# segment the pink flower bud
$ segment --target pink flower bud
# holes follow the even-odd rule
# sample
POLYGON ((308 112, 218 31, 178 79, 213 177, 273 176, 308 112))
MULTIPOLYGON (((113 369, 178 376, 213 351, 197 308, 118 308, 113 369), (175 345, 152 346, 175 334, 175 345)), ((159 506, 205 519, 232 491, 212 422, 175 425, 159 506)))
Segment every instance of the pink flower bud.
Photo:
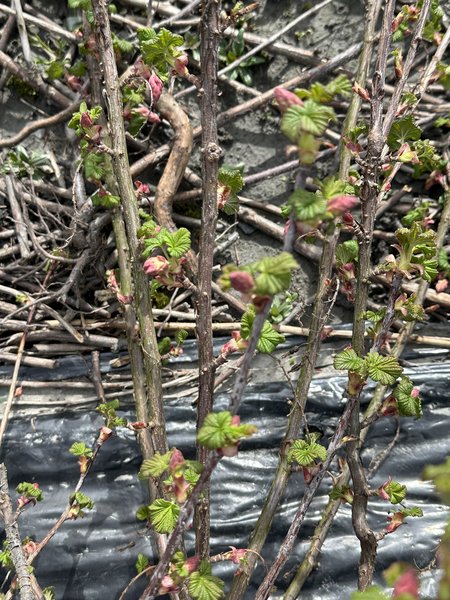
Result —
POLYGON ((274 89, 274 95, 279 109, 282 114, 291 106, 296 105, 303 106, 303 101, 294 93, 282 87, 278 87, 274 89))
POLYGON ((157 103, 160 97, 164 87, 162 82, 158 76, 156 74, 152 73, 148 80, 152 93, 152 95, 153 103, 157 103))
POLYGON ((169 262, 165 257, 161 256, 155 256, 147 259, 144 263, 143 267, 145 273, 151 277, 155 277, 161 275, 163 275, 167 273, 169 269, 169 262))
POLYGON ((253 277, 250 272, 242 271, 234 271, 229 274, 231 286, 236 290, 244 294, 248 294, 253 288, 255 283, 253 277))
POLYGON ((342 195, 329 199, 327 206, 327 211, 332 212, 333 216, 337 216, 343 213, 346 213, 352 210, 359 202, 359 198, 355 196, 349 195, 342 195))
POLYGON ((130 424, 133 430, 141 430, 146 428, 147 426, 145 422, 141 421, 137 421, 130 424))
POLYGON ((235 564, 240 564, 241 562, 246 556, 248 552, 248 549, 238 549, 234 546, 230 546, 231 550, 230 551, 226 553, 226 558, 231 561, 235 564))
POLYGON ((147 118, 149 122, 153 124, 160 123, 161 121, 159 115, 158 115, 152 111, 151 111, 148 116, 147 118))
POLYGON ((133 182, 136 187, 136 192, 138 195, 142 195, 149 194, 150 192, 150 188, 148 184, 145 184, 140 181, 141 180, 137 180, 133 182))

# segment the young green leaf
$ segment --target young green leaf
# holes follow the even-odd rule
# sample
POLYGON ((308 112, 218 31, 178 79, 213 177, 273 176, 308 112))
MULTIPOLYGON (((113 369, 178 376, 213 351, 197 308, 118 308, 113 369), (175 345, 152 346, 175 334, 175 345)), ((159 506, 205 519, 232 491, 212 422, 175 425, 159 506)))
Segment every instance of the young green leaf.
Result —
POLYGON ((150 505, 148 507, 150 517, 150 521, 155 530, 159 533, 171 533, 173 530, 177 521, 180 511, 179 506, 173 502, 168 501, 164 499, 157 499, 150 505))
POLYGON ((305 101, 304 106, 295 105, 288 108, 283 115, 281 123, 281 130, 289 139, 295 143, 297 142, 302 132, 310 133, 315 136, 320 136, 325 130, 330 120, 335 120, 335 115, 334 110, 330 107, 319 104, 310 99, 305 101))
POLYGON ((150 516, 149 507, 146 505, 142 505, 137 509, 136 514, 136 518, 141 521, 150 521, 150 516))
POLYGON ((76 456, 84 456, 88 458, 92 458, 93 456, 93 452, 92 448, 88 447, 84 442, 74 442, 69 450, 69 452, 76 456))
POLYGON ((213 575, 210 564, 204 559, 200 564, 199 569, 193 573, 189 578, 189 593, 194 600, 220 600, 223 596, 224 582, 219 578, 213 575))
POLYGON ((389 497, 389 501, 393 504, 397 504, 403 502, 407 494, 407 490, 406 486, 399 483, 395 481, 390 481, 387 485, 383 486, 383 488, 389 497))
POLYGON ((18 484, 16 488, 17 493, 34 500, 39 502, 43 500, 43 495, 42 491, 39 487, 38 484, 34 484, 29 482, 23 482, 18 484))
POLYGON ((145 568, 149 565, 149 561, 147 557, 139 552, 135 566, 136 570, 138 574, 145 570, 145 568))
POLYGON ((317 443, 315 434, 309 436, 304 440, 295 440, 290 449, 288 455, 288 459, 291 463, 294 459, 299 465, 307 467, 315 463, 316 459, 322 461, 326 460, 327 454, 326 448, 317 443))
POLYGON ((318 221, 322 220, 325 216, 327 205, 327 200, 320 195, 302 189, 298 189, 288 198, 288 205, 294 209, 296 220, 305 223, 316 225, 318 221))
MULTIPOLYGON (((257 344, 257 349, 259 352, 268 354, 272 353, 279 344, 284 342, 285 338, 275 330, 269 321, 265 321, 257 344)), ((241 329, 240 331, 242 339, 247 340, 250 336, 255 316, 255 311, 252 305, 241 318, 241 329)))
POLYGON ((412 416, 417 419, 422 416, 421 400, 417 392, 415 394, 415 389, 411 380, 407 376, 403 376, 398 383, 393 392, 393 394, 397 401, 397 405, 400 416, 412 416))
POLYGON ((358 244, 356 240, 349 240, 337 245, 335 254, 336 260, 337 265, 340 266, 357 261, 359 251, 358 244))
POLYGON ((54 587, 50 586, 52 587, 47 587, 42 590, 44 600, 55 600, 56 596, 55 595, 55 591, 54 587))
POLYGON ((376 352, 371 352, 365 357, 365 361, 368 372, 371 379, 384 385, 393 385, 401 374, 403 370, 396 359, 392 356, 383 356, 376 352))
POLYGON ((158 451, 149 459, 144 460, 138 474, 140 480, 147 479, 151 477, 155 479, 159 477, 168 469, 172 453, 172 450, 162 455, 158 451))
POLYGON ((171 257, 180 258, 187 252, 189 251, 191 244, 190 232, 186 228, 182 227, 175 232, 166 232, 163 238, 166 247, 168 252, 171 257))
POLYGON ((178 330, 175 334, 175 340, 178 346, 182 346, 182 345, 187 338, 188 337, 188 333, 186 330, 182 329, 180 330, 178 330))
POLYGON ((287 252, 283 252, 275 257, 267 257, 250 265, 251 272, 256 275, 255 280, 255 292, 260 295, 266 295, 273 296, 278 293, 288 290, 291 282, 292 272, 298 268, 298 264, 291 254, 287 252))
POLYGON ((175 34, 162 27, 157 33, 151 27, 138 30, 137 35, 139 40, 141 52, 145 63, 152 66, 158 73, 161 79, 166 82, 168 78, 168 72, 174 65, 176 58, 180 57, 183 53, 180 47, 184 45, 184 40, 182 36, 175 34))
POLYGON ((244 185, 244 181, 242 171, 243 170, 239 168, 223 167, 219 168, 218 175, 218 180, 219 184, 225 186, 231 190, 232 194, 238 194, 242 189, 244 185))
POLYGON ((210 449, 218 449, 234 445, 242 438, 248 437, 257 431, 256 427, 244 424, 234 425, 232 421, 233 417, 228 411, 214 413, 209 413, 206 417, 203 424, 198 433, 197 439, 200 444, 210 449))
POLYGON ((390 150, 394 151, 399 149, 404 142, 416 141, 420 139, 422 131, 415 123, 412 116, 409 115, 396 120, 393 124, 389 133, 387 140, 390 150))
POLYGON ((341 370, 352 371, 357 373, 364 377, 366 376, 366 368, 364 359, 358 356, 355 351, 351 348, 347 348, 335 356, 334 363, 334 369, 341 370))

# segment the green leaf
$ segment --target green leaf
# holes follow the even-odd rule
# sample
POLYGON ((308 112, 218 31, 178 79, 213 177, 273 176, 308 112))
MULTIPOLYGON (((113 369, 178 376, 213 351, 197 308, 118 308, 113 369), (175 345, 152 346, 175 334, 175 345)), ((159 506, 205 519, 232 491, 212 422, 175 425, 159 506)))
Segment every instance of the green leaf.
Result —
POLYGON ((54 80, 59 79, 64 76, 66 66, 64 62, 55 60, 56 61, 51 62, 46 69, 47 76, 50 80, 54 80))
MULTIPOLYGON (((70 496, 70 504, 72 505, 76 503, 80 508, 85 509, 94 509, 94 501, 90 497, 79 491, 70 496)), ((81 512, 79 516, 84 516, 81 512)))
POLYGON ((350 600, 389 600, 390 596, 386 595, 378 586, 372 586, 363 592, 355 592, 351 595, 350 600))
POLYGON ((325 461, 327 457, 327 453, 326 448, 316 442, 317 434, 313 434, 309 436, 308 435, 306 440, 294 440, 288 454, 288 459, 291 463, 294 459, 299 465, 307 467, 315 463, 315 460, 325 461))
POLYGON ((149 565, 149 561, 147 557, 139 552, 135 566, 136 570, 138 574, 145 570, 145 568, 149 565))
POLYGON ((164 499, 157 499, 150 505, 148 507, 150 517, 150 521, 155 530, 159 533, 171 533, 175 527, 180 511, 179 506, 173 502, 168 501, 164 499))
POLYGON ((93 182, 97 182, 101 181, 104 177, 106 173, 107 166, 106 165, 106 158, 103 154, 89 153, 83 160, 85 175, 87 180, 93 182))
POLYGON ((150 518, 149 507, 145 505, 143 505, 138 508, 136 512, 136 518, 141 521, 150 521, 150 518))
MULTIPOLYGON (((262 353, 270 354, 274 351, 277 345, 284 342, 285 338, 275 330, 269 321, 265 321, 261 331, 260 337, 257 344, 257 350, 262 353)), ((241 327, 240 331, 241 337, 245 340, 249 338, 250 336, 255 316, 255 311, 252 305, 241 318, 241 327)))
POLYGON ((271 324, 267 321, 265 321, 257 345, 257 350, 262 353, 271 354, 279 344, 283 343, 285 340, 284 336, 275 330, 271 324))
POLYGON ((188 252, 191 246, 191 242, 190 233, 186 228, 182 227, 173 233, 167 232, 164 237, 164 242, 171 257, 180 258, 187 252, 188 252))
POLYGON ((207 561, 203 560, 200 565, 199 570, 194 572, 189 578, 189 593, 194 600, 220 600, 223 596, 224 582, 219 578, 213 575, 211 567, 207 561))
POLYGON ((129 53, 133 51, 134 47, 133 43, 118 36, 112 31, 112 41, 114 50, 123 54, 129 53))
POLYGON ((178 330, 175 334, 175 340, 178 346, 182 346, 184 342, 187 338, 188 337, 188 333, 186 330, 182 329, 180 330, 178 330))
POLYGON ((393 124, 389 133, 387 140, 390 150, 398 150, 404 142, 415 141, 420 139, 422 131, 415 123, 412 116, 409 115, 396 120, 393 124))
POLYGON ((399 483, 395 481, 390 481, 384 488, 385 492, 389 495, 389 501, 393 504, 397 504, 403 502, 407 494, 407 490, 406 486, 399 483))
POLYGON ((178 48, 184 44, 184 40, 182 36, 175 34, 162 27, 157 33, 152 28, 145 28, 137 31, 141 52, 145 63, 151 66, 156 70, 163 81, 167 81, 168 77, 168 72, 174 65, 175 59, 184 53, 178 48))
POLYGON ((293 207, 295 214, 295 219, 303 223, 311 223, 315 224, 326 216, 327 200, 318 194, 301 189, 297 189, 288 199, 289 206, 293 207))
POLYGON ((39 487, 35 487, 35 484, 28 482, 23 482, 18 484, 16 488, 17 493, 31 499, 31 498, 39 502, 43 500, 43 495, 42 491, 39 487))
POLYGON ((250 265, 250 271, 256 275, 255 280, 255 293, 262 295, 266 295, 273 296, 280 292, 288 290, 291 282, 292 271, 298 268, 298 264, 291 254, 287 252, 283 252, 275 257, 267 257, 250 265))
POLYGON ((316 181, 321 193, 322 197, 328 200, 338 196, 345 195, 352 195, 356 192, 354 186, 350 184, 346 181, 338 178, 334 176, 330 176, 321 181, 316 181))
POLYGON ((351 348, 347 348, 335 356, 334 363, 334 369, 341 370, 352 371, 357 373, 364 377, 366 376, 366 369, 365 360, 357 355, 355 351, 351 348))
POLYGON ((217 449, 235 445, 241 438, 248 437, 257 431, 257 428, 251 425, 242 424, 236 425, 232 425, 232 414, 226 411, 215 413, 209 413, 206 417, 203 424, 198 433, 197 439, 199 443, 208 448, 213 449, 217 449))
POLYGON ((335 253, 336 260, 336 264, 339 266, 350 263, 356 262, 358 258, 359 251, 358 244, 356 240, 349 240, 337 245, 335 253))
POLYGON ((376 352, 370 352, 365 358, 365 362, 369 375, 371 379, 384 385, 393 385, 401 374, 403 370, 396 359, 392 356, 383 356, 376 352))
POLYGON ((46 588, 42 590, 43 594, 44 600, 55 600, 56 596, 55 595, 55 590, 53 586, 49 587, 46 587, 46 588))
POLYGON ((412 381, 407 376, 403 376, 395 388, 393 394, 397 401, 397 405, 400 416, 412 416, 417 419, 422 416, 421 400, 419 396, 411 395, 414 388, 412 381))
POLYGON ((224 186, 230 189, 232 194, 236 194, 240 192, 244 185, 244 180, 241 168, 221 167, 218 172, 218 182, 224 186))
POLYGON ((283 115, 281 122, 281 130, 290 140, 296 143, 302 132, 310 133, 315 136, 323 134, 330 120, 335 120, 335 114, 332 108, 318 104, 312 100, 306 100, 303 106, 295 105, 288 108, 283 115))
POLYGON ((401 513, 407 517, 423 517, 423 511, 421 508, 417 507, 405 508, 404 506, 399 512, 401 513))
POLYGON ((74 442, 69 450, 69 452, 76 456, 84 456, 88 458, 92 458, 93 456, 93 452, 92 448, 88 447, 84 442, 74 442))
POLYGON ((147 479, 151 477, 155 479, 159 477, 168 469, 172 453, 172 450, 162 455, 157 451, 152 458, 144 460, 138 474, 139 479, 147 479))

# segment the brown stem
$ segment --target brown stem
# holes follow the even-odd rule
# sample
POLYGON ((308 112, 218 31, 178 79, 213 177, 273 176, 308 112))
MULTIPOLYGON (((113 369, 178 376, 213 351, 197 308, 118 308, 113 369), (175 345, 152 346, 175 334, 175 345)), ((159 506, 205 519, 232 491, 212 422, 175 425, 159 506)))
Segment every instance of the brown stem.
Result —
MULTIPOLYGON (((220 1, 218 2, 204 2, 201 23, 201 83, 202 87, 201 104, 202 144, 202 223, 198 267, 197 328, 199 359, 199 392, 197 410, 197 430, 201 427, 206 417, 213 407, 215 365, 214 361, 211 304, 211 288, 216 226, 218 210, 217 205, 217 186, 218 166, 221 150, 218 144, 217 122, 217 90, 218 48, 220 33, 220 1)), ((204 489, 203 497, 196 507, 194 520, 196 533, 196 554, 203 558, 209 555, 210 519, 210 487, 208 482, 204 489)), ((210 452, 207 448, 197 444, 197 459, 205 465, 210 452)))
POLYGON ((19 530, 9 494, 7 474, 6 466, 2 463, 0 466, 0 514, 5 526, 6 539, 7 539, 12 561, 16 572, 19 589, 20 600, 35 600, 35 595, 33 591, 30 575, 26 558, 23 549, 19 530))

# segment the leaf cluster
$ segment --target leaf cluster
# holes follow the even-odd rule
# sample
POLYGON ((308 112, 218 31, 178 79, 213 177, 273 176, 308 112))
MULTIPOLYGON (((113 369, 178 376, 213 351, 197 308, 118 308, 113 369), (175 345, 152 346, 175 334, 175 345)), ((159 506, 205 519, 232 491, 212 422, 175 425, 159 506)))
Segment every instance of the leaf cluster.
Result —
POLYGON ((181 48, 184 44, 184 39, 181 35, 175 34, 164 28, 159 29, 157 33, 153 28, 142 28, 137 31, 140 49, 144 62, 155 70, 162 81, 167 83, 170 70, 174 67, 176 59, 184 53, 181 48))
POLYGON ((42 491, 39 487, 35 487, 34 483, 26 482, 22 482, 17 485, 16 489, 17 493, 26 498, 34 500, 38 502, 43 501, 43 495, 42 491))
POLYGON ((231 412, 226 411, 215 413, 209 413, 205 419, 203 424, 198 432, 197 439, 200 444, 212 450, 236 445, 242 439, 250 436, 257 432, 257 427, 247 424, 233 424, 231 412))
POLYGON ((323 461, 327 459, 327 452, 325 447, 317 443, 318 434, 314 433, 306 436, 305 440, 298 439, 293 442, 288 454, 288 461, 291 462, 295 461, 300 465, 306 467, 313 466, 316 462, 316 460, 323 461))
POLYGON ((111 429, 120 426, 127 426, 127 419, 116 416, 116 412, 119 408, 119 400, 116 399, 108 402, 99 404, 96 410, 102 415, 105 420, 105 426, 111 429))
MULTIPOLYGON (((274 328, 270 322, 266 320, 263 325, 257 344, 257 350, 262 353, 267 354, 271 354, 279 344, 284 342, 285 340, 284 336, 274 329, 274 328)), ((241 319, 241 327, 240 331, 241 337, 245 340, 249 339, 256 314, 253 304, 251 305, 241 319)))
POLYGON ((144 222, 138 231, 138 237, 143 238, 144 246, 144 250, 142 254, 143 258, 148 258, 156 249, 160 249, 169 256, 175 258, 180 258, 189 251, 191 244, 190 231, 183 227, 174 232, 170 232, 166 227, 159 227, 152 218, 146 217, 144 222))
POLYGON ((376 352, 372 352, 368 354, 363 358, 358 356, 352 348, 347 348, 337 355, 334 360, 334 367, 339 370, 344 370, 357 373, 364 382, 369 376, 373 381, 378 382, 384 385, 393 385, 401 374, 403 370, 396 359, 391 356, 383 356, 376 352))

